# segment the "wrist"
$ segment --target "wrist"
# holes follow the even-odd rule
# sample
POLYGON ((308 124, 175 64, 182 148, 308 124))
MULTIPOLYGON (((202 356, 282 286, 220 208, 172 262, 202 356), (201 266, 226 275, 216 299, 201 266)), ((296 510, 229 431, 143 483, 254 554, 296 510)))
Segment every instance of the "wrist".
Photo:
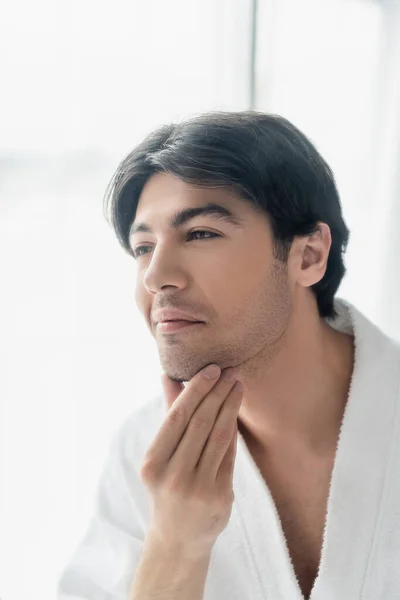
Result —
POLYGON ((169 558, 173 557, 188 562, 195 562, 209 559, 214 545, 213 543, 201 544, 191 541, 192 542, 187 541, 170 539, 164 539, 160 532, 154 528, 150 527, 146 536, 146 543, 157 549, 157 552, 169 558))

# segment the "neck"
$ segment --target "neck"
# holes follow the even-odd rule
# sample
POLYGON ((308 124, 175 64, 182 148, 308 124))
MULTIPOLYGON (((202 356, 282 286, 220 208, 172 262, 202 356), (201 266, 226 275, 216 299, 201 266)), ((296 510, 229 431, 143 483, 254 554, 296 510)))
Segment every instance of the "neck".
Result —
POLYGON ((303 306, 294 310, 284 335, 266 355, 265 351, 237 367, 238 375, 244 386, 243 399, 239 414, 238 428, 244 439, 260 452, 282 449, 308 452, 313 455, 330 455, 336 448, 338 434, 348 396, 354 361, 354 341, 352 336, 336 331, 320 318, 313 305, 303 306))

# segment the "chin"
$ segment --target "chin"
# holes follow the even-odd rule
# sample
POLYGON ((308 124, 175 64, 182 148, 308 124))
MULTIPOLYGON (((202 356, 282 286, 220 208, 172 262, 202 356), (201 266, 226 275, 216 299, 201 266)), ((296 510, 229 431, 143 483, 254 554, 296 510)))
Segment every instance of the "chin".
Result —
POLYGON ((183 383, 185 386, 190 381, 185 379, 179 378, 173 378, 176 382, 181 383, 183 383))
POLYGON ((168 376, 175 381, 179 383, 187 383, 197 374, 197 370, 191 371, 193 370, 187 371, 180 368, 175 369, 173 368, 168 368, 167 366, 162 368, 168 376))

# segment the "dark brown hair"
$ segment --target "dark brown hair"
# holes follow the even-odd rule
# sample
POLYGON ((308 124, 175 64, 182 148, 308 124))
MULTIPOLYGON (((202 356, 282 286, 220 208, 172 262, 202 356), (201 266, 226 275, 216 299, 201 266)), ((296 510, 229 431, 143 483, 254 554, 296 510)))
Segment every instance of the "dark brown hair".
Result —
POLYGON ((234 187, 242 197, 267 214, 273 230, 275 254, 279 260, 286 262, 294 237, 310 235, 318 230, 318 222, 328 223, 331 231, 332 241, 325 276, 313 287, 321 317, 335 317, 333 298, 345 273, 343 257, 349 238, 349 231, 343 219, 339 195, 331 169, 308 138, 290 122, 281 116, 251 111, 241 112, 216 112, 203 114, 176 124, 165 125, 155 130, 123 159, 112 178, 106 192, 104 205, 107 219, 113 228, 122 247, 133 257, 129 241, 129 231, 135 217, 138 201, 144 185, 150 176, 157 172, 171 173, 186 182, 204 186, 234 187))

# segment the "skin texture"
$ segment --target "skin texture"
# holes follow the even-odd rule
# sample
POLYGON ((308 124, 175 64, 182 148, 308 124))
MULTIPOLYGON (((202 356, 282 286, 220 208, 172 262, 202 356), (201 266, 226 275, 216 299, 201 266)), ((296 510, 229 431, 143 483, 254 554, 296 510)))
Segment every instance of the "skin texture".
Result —
POLYGON ((203 188, 188 184, 169 174, 157 173, 148 180, 139 199, 135 222, 148 222, 154 233, 140 232, 131 235, 131 247, 147 246, 137 260, 136 302, 157 345, 162 367, 169 377, 177 382, 188 381, 207 364, 216 363, 222 368, 236 367, 239 379, 244 385, 243 399, 239 414, 239 427, 255 454, 284 457, 288 467, 300 451, 303 456, 330 458, 336 446, 338 433, 348 393, 353 365, 353 337, 335 331, 319 316, 315 297, 310 287, 324 276, 331 243, 329 226, 321 222, 319 232, 309 237, 295 239, 287 264, 280 263, 273 255, 272 234, 267 214, 257 212, 254 207, 235 192, 224 188, 203 188), (168 218, 177 210, 206 203, 214 202, 230 208, 242 220, 240 228, 210 216, 198 216, 177 229, 168 227, 168 218), (167 335, 158 332, 151 316, 156 309, 173 307, 193 314, 207 324, 190 328, 187 332, 167 335), (213 232, 221 236, 213 238, 204 233, 189 239, 188 234, 196 230, 213 232))

